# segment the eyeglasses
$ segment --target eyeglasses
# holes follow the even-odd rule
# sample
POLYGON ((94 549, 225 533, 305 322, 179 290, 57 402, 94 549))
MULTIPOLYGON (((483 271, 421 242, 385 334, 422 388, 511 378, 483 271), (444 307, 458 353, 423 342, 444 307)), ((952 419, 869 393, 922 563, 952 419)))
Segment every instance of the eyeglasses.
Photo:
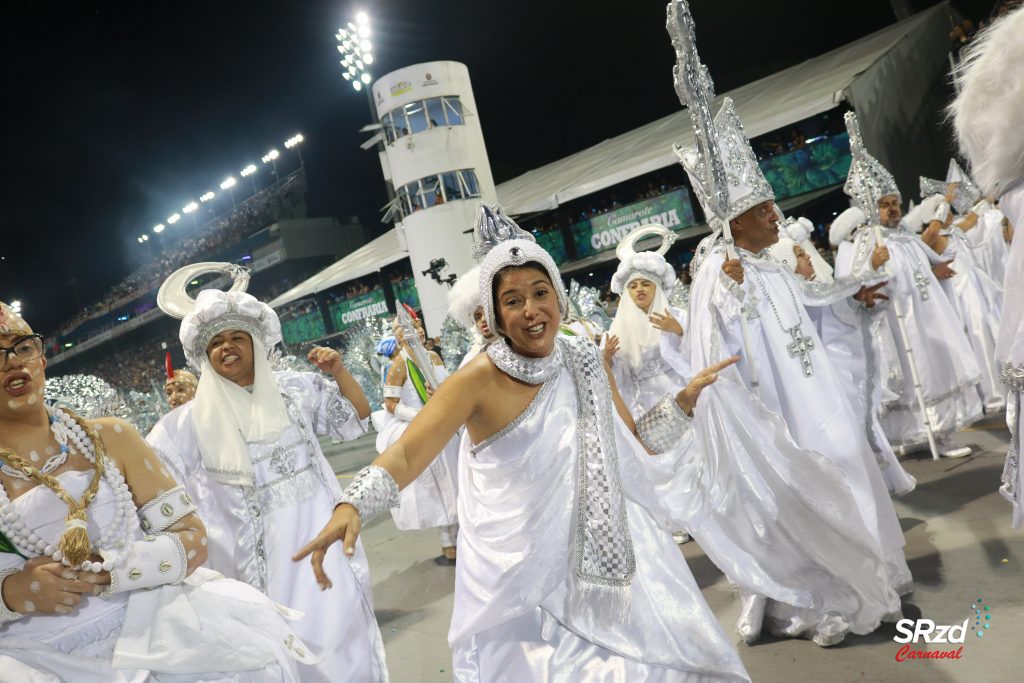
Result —
POLYGON ((43 339, 41 335, 37 334, 18 337, 12 346, 6 347, 0 345, 0 350, 3 354, 3 362, 0 367, 6 367, 12 355, 16 356, 26 363, 36 360, 41 357, 43 348, 43 339))

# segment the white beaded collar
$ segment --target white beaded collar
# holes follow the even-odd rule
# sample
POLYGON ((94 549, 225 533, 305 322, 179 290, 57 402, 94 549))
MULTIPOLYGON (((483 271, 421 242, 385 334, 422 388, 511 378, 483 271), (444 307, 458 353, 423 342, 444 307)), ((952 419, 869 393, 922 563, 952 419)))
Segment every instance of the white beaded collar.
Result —
POLYGON ((514 351, 504 337, 489 344, 485 352, 499 370, 520 381, 533 385, 541 384, 554 377, 558 374, 562 366, 562 352, 560 340, 556 338, 552 353, 543 358, 526 357, 514 351))

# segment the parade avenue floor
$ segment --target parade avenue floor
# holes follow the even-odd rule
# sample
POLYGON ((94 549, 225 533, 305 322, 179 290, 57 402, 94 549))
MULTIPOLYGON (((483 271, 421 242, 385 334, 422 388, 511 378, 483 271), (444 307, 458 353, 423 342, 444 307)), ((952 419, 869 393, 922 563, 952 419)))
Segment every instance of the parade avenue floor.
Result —
MULTIPOLYGON (((752 680, 758 683, 837 683, 851 681, 881 682, 982 683, 1021 680, 1018 657, 1024 625, 1024 532, 1011 531, 1009 505, 997 492, 1008 440, 1002 414, 957 434, 957 442, 974 446, 975 453, 964 459, 933 461, 926 452, 903 457, 906 468, 918 480, 917 490, 894 501, 907 539, 906 555, 915 579, 915 590, 902 601, 905 619, 929 618, 939 625, 959 625, 970 619, 964 643, 910 643, 909 650, 942 651, 962 649, 960 659, 896 659, 903 645, 893 641, 895 626, 889 623, 870 636, 851 636, 837 647, 822 649, 809 641, 766 638, 752 647, 741 645, 733 630, 740 603, 720 571, 709 561, 695 541, 680 546, 693 574, 727 634, 732 634, 752 680), (990 628, 979 638, 973 628, 978 600, 988 608, 990 628)), ((376 612, 385 643, 391 677, 396 683, 452 681, 451 662, 446 636, 453 600, 454 568, 438 566, 432 561, 440 552, 438 534, 433 530, 400 533, 386 515, 364 528, 363 537, 373 577, 376 612)), ((325 440, 324 449, 343 485, 375 456, 373 433, 355 442, 335 446, 325 440)))

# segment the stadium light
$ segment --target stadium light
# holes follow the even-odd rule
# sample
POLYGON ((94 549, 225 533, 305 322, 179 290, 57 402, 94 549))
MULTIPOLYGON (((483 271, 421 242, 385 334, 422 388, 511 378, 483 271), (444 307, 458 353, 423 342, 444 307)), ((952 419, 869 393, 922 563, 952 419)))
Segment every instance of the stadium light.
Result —
POLYGON ((212 191, 208 191, 200 197, 200 202, 205 203, 211 201, 215 197, 215 193, 212 191))
POLYGON ((286 148, 290 149, 303 142, 304 138, 301 134, 297 134, 286 140, 284 144, 286 148))
POLYGON ((13 312, 20 315, 22 311, 22 305, 20 300, 13 300, 10 305, 13 312))
POLYGON ((361 11, 356 14, 356 21, 359 26, 369 26, 369 18, 365 11, 361 11))
POLYGON ((153 232, 157 234, 158 234, 162 233, 165 229, 165 225, 161 223, 153 227, 153 232))
POLYGON ((359 91, 360 91, 362 87, 362 83, 357 80, 355 80, 351 82, 354 89, 354 90, 359 91))
POLYGON ((141 236, 141 240, 144 241, 148 241, 149 237, 148 234, 144 234, 141 236))
POLYGON ((281 155, 277 149, 273 149, 261 158, 264 164, 269 163, 276 160, 281 155))
POLYGON ((220 183, 220 188, 223 190, 227 190, 235 186, 237 182, 233 176, 230 176, 220 183))
POLYGON ((241 177, 247 177, 257 172, 258 169, 256 165, 250 164, 241 170, 241 177))
POLYGON ((198 209, 198 205, 195 201, 191 201, 182 208, 182 212, 186 214, 190 214, 198 209))
POLYGON ((372 76, 368 71, 368 66, 373 63, 372 44, 369 39, 371 32, 369 15, 364 11, 359 11, 356 15, 356 23, 348 22, 346 28, 340 28, 335 36, 338 41, 337 49, 343 56, 341 62, 343 78, 351 83, 354 90, 358 91, 362 90, 364 84, 368 85, 372 80, 372 76))
POLYGON ((168 217, 166 222, 171 225, 175 224, 181 219, 181 215, 179 213, 175 213, 168 217))

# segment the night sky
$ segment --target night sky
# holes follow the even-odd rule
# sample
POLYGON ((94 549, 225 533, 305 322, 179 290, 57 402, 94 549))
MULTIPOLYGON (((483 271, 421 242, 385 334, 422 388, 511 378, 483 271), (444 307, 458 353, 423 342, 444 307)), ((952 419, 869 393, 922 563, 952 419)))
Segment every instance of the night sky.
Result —
MULTIPOLYGON (((303 132, 310 216, 360 216, 374 235, 384 230, 376 211, 387 199, 376 156, 357 147, 367 136, 356 131, 369 122, 368 101, 341 79, 334 32, 361 9, 371 14, 376 75, 417 62, 448 59, 467 63, 497 183, 680 109, 670 81, 674 57, 665 28, 664 0, 568 1, 401 0, 352 2, 345 0, 74 2, 6 0, 0 12, 5 86, 2 153, 3 173, 0 231, 0 300, 20 299, 31 324, 47 332, 76 310, 74 287, 85 305, 139 265, 147 253, 135 238, 226 178, 281 144, 295 132, 303 132)), ((843 44, 895 21, 889 0, 862 0, 855 5, 808 0, 690 0, 701 53, 721 93, 843 44)), ((973 19, 990 10, 991 0, 963 0, 954 5, 973 19)), ((910 4, 919 10, 933 3, 921 0, 910 4)))

